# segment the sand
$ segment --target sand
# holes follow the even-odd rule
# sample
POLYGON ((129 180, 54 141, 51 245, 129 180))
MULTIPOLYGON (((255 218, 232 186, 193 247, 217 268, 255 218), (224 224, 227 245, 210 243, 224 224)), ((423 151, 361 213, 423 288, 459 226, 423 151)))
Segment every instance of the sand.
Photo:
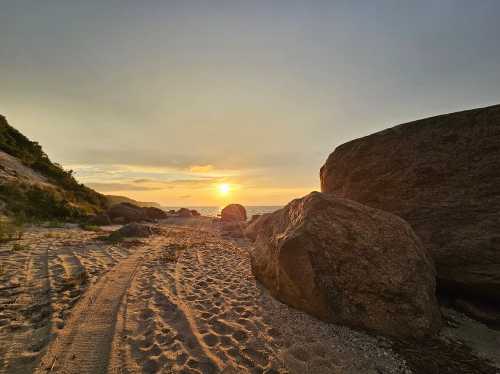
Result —
POLYGON ((276 301, 255 280, 251 273, 249 254, 252 245, 245 240, 224 239, 209 218, 166 220, 156 225, 162 233, 149 238, 112 244, 97 240, 101 233, 89 232, 76 228, 30 230, 19 244, 23 249, 11 251, 12 243, 0 247, 2 270, 0 277, 0 373, 262 373, 410 373, 403 359, 393 352, 385 339, 371 336, 343 327, 325 323, 276 301))

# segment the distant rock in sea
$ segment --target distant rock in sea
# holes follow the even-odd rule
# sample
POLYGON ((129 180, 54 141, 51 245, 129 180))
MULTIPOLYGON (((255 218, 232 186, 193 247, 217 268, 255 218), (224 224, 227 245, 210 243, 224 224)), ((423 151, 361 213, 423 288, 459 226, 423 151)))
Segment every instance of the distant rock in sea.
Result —
POLYGON ((323 192, 330 193, 399 215, 410 223, 434 258, 438 274, 438 287, 442 290, 457 295, 500 301, 500 105, 442 115, 397 126, 344 144, 336 148, 321 169, 321 184, 323 192))

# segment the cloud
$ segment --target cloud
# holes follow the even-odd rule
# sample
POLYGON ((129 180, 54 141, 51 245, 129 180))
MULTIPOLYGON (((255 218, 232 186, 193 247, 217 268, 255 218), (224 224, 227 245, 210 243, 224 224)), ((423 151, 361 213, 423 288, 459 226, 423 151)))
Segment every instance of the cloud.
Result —
POLYGON ((87 183, 88 186, 100 192, 129 191, 154 191, 178 189, 187 190, 185 189, 196 190, 211 188, 212 185, 220 182, 224 179, 216 178, 204 177, 206 178, 192 179, 179 179, 168 181, 149 179, 132 180, 132 181, 125 180, 113 182, 91 182, 87 183))
POLYGON ((164 189, 162 187, 146 186, 140 186, 132 184, 126 183, 101 183, 95 182, 97 183, 89 183, 87 184, 89 187, 101 192, 124 191, 151 191, 164 189))
POLYGON ((194 165, 189 168, 189 171, 195 173, 207 173, 212 171, 216 168, 213 165, 209 164, 205 165, 194 165))

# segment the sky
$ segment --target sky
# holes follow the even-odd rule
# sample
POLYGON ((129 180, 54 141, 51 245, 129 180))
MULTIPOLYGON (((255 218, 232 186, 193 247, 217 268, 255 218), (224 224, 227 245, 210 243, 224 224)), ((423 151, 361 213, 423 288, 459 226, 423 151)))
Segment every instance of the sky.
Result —
POLYGON ((0 113, 6 116, 10 124, 41 144, 51 159, 76 172, 77 179, 103 193, 128 196, 143 201, 155 201, 167 206, 216 206, 230 202, 252 205, 281 205, 319 188, 319 170, 328 155, 341 143, 402 123, 434 115, 500 103, 500 2, 495 0, 370 1, 274 1, 158 0, 14 1, 0 0, 0 113), (220 189, 222 183, 230 186, 229 192, 220 189))

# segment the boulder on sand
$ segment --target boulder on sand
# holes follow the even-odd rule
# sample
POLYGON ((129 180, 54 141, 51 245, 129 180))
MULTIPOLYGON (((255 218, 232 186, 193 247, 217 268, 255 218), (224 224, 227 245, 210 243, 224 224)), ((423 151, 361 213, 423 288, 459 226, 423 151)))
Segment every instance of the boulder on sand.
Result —
POLYGON ((438 331, 441 325, 441 318, 435 295, 435 272, 432 260, 411 228, 404 220, 392 214, 368 207, 352 201, 314 192, 301 199, 294 200, 284 208, 269 215, 259 234, 251 255, 253 274, 279 300, 324 320, 385 335, 403 338, 421 338, 432 335, 438 331))
POLYGON ((110 217, 105 213, 99 213, 101 214, 94 215, 89 217, 87 223, 91 225, 102 226, 111 225, 112 223, 110 217))
POLYGON ((266 214, 252 216, 252 218, 245 229, 244 228, 244 233, 245 237, 252 241, 256 240, 258 235, 262 230, 262 229, 270 218, 271 217, 271 213, 264 213, 266 214))
POLYGON ((192 211, 186 208, 180 208, 176 213, 178 217, 186 218, 193 217, 192 211))
POLYGON ((410 223, 432 255, 436 265, 439 290, 445 293, 500 302, 500 164, 500 105, 433 117, 397 126, 341 145, 330 155, 321 170, 321 187, 323 192, 330 193, 399 215, 410 223))
POLYGON ((155 234, 155 229, 151 226, 146 224, 134 223, 136 222, 125 225, 118 230, 112 233, 111 236, 116 237, 128 238, 133 237, 142 237, 142 238, 151 236, 151 235, 155 234))
POLYGON ((242 205, 238 204, 230 204, 222 209, 221 213, 221 217, 222 221, 228 222, 233 221, 245 221, 247 220, 247 216, 245 208, 242 205))
POLYGON ((234 238, 243 238, 244 236, 244 227, 245 223, 241 221, 222 221, 221 230, 223 236, 228 236, 234 238))
POLYGON ((141 207, 133 204, 127 203, 119 203, 121 204, 116 204, 109 208, 106 214, 111 220, 113 223, 120 224, 124 224, 132 222, 150 221, 154 221, 159 219, 163 219, 168 217, 167 213, 163 210, 158 208, 150 207, 141 207))
POLYGON ((107 214, 113 223, 125 223, 145 221, 150 220, 144 208, 128 203, 121 203, 112 206, 108 209, 107 214))
POLYGON ((150 220, 157 220, 164 219, 168 217, 167 213, 163 210, 155 207, 144 207, 146 208, 142 208, 150 220))
POLYGON ((263 215, 261 214, 256 214, 252 215, 248 223, 252 223, 256 220, 260 218, 263 215))

